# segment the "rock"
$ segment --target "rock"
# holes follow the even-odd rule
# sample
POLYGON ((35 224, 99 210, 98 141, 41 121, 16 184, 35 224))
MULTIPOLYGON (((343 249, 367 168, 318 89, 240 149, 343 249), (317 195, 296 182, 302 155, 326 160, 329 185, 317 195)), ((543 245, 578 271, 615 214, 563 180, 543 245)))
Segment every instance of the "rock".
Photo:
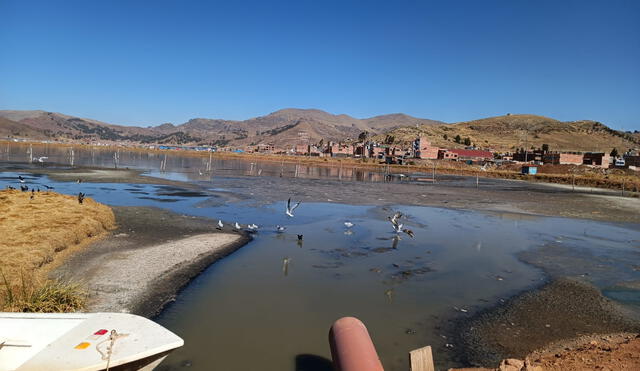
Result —
POLYGON ((498 370, 501 371, 520 371, 524 368, 525 362, 521 360, 517 359, 506 359, 501 362, 499 367, 498 370))

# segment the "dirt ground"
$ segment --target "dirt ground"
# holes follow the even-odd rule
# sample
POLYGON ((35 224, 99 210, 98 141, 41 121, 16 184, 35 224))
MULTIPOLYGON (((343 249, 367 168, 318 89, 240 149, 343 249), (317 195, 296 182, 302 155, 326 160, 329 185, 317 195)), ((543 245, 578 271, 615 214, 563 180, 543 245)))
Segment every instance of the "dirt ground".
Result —
POLYGON ((498 368, 462 368, 450 369, 450 371, 544 371, 591 370, 595 371, 640 370, 640 334, 635 333, 620 333, 620 334, 583 336, 573 340, 555 343, 529 354, 524 360, 512 359, 503 360, 498 368))
POLYGON ((457 331, 464 349, 460 356, 462 362, 470 365, 497 367, 501 359, 512 358, 523 359, 536 349, 543 349, 550 344, 556 343, 555 349, 559 351, 572 345, 575 339, 589 334, 626 333, 640 333, 640 322, 637 315, 603 296, 598 289, 587 283, 572 279, 559 279, 537 290, 526 292, 509 300, 504 304, 481 313, 459 327, 457 331))

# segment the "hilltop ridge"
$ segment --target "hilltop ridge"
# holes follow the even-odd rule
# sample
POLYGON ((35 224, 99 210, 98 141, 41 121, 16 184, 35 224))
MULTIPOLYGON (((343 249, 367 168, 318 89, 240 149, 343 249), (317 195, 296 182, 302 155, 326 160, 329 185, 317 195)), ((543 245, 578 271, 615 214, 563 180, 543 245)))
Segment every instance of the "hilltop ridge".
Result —
POLYGON ((268 114, 240 121, 223 119, 193 118, 182 124, 165 123, 157 126, 143 127, 116 125, 95 120, 39 110, 25 111, 8 110, 0 111, 0 136, 21 138, 111 142, 126 142, 146 144, 201 144, 239 147, 260 144, 272 144, 278 146, 290 146, 300 143, 315 143, 321 141, 344 141, 357 139, 360 133, 367 132, 369 138, 383 142, 392 137, 395 143, 408 143, 419 136, 425 136, 436 146, 451 148, 464 147, 462 143, 455 142, 455 137, 467 138, 477 147, 500 151, 510 151, 525 147, 539 147, 547 143, 551 150, 574 151, 609 151, 613 148, 624 149, 640 146, 640 133, 628 133, 614 130, 597 121, 585 120, 564 122, 552 118, 529 114, 511 114, 449 124, 439 121, 414 117, 401 113, 389 114, 360 119, 344 114, 335 115, 318 109, 305 109, 285 108, 268 114))

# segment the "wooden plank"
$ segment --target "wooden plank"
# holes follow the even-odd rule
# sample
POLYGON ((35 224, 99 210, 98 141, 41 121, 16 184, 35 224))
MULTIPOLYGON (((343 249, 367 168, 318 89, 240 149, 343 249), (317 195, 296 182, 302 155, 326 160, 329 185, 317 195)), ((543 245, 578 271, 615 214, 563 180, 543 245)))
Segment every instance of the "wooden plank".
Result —
POLYGON ((425 346, 425 347, 410 351, 410 357, 411 371, 433 371, 435 370, 433 362, 432 351, 430 346, 425 346))

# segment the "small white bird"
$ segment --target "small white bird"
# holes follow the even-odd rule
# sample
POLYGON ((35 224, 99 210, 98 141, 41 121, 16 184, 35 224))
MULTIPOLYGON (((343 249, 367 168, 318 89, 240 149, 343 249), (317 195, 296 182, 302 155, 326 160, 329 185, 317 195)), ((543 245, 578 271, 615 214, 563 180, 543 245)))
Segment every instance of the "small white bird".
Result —
POLYGON ((258 228, 259 227, 255 224, 249 224, 247 227, 248 229, 253 230, 257 230, 258 228))
POLYGON ((396 212, 393 216, 394 217, 388 217, 393 226, 394 231, 399 234, 400 233, 402 232, 403 223, 399 223, 399 219, 403 216, 402 215, 400 212, 396 212))
POLYGON ((48 157, 44 156, 37 158, 37 161, 41 163, 44 163, 47 158, 48 160, 48 157))
POLYGON ((234 222, 236 223, 234 225, 235 229, 240 230, 241 228, 241 227, 238 222, 234 222))
POLYGON ((287 204, 285 214, 290 217, 293 217, 293 211, 300 205, 301 201, 297 202, 292 208, 291 205, 291 198, 289 198, 287 204))
POLYGON ((279 233, 283 233, 286 229, 286 227, 278 225, 276 227, 276 231, 279 233))
POLYGON ((344 222, 345 227, 348 228, 352 228, 354 225, 355 224, 349 221, 345 221, 347 222, 344 222))
POLYGON ((218 229, 222 229, 223 228, 223 224, 221 220, 219 220, 217 226, 218 224, 218 229))

